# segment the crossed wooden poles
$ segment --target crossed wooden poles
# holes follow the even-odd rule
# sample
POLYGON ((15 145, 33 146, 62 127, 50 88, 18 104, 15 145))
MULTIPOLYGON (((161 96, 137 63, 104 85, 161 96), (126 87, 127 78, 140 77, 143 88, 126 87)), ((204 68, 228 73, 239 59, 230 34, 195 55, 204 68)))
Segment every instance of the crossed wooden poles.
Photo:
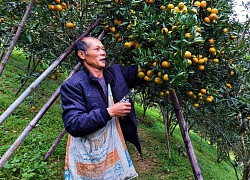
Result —
MULTIPOLYGON (((7 117, 13 112, 30 93, 41 83, 41 81, 45 79, 53 70, 56 67, 68 56, 73 49, 76 42, 80 40, 84 37, 88 35, 100 22, 100 19, 99 19, 91 25, 85 32, 81 34, 77 40, 69 47, 65 50, 63 54, 62 54, 51 64, 49 68, 44 71, 16 100, 0 117, 0 124, 2 124, 7 117)), ((0 161, 0 169, 10 157, 12 154, 26 137, 29 133, 43 116, 60 94, 60 86, 54 93, 51 97, 40 110, 37 114, 21 134, 12 145, 1 158, 0 161)), ((47 159, 56 146, 60 141, 63 136, 66 132, 64 129, 62 131, 48 152, 44 158, 44 160, 48 160, 47 159)), ((78 63, 73 69, 70 74, 68 78, 75 74, 81 66, 81 63, 78 63)), ((103 33, 98 37, 101 38, 105 34, 103 33)))
MULTIPOLYGON (((100 22, 102 18, 99 18, 83 33, 79 36, 79 38, 69 47, 46 69, 16 100, 0 117, 0 126, 4 122, 7 117, 18 107, 21 103, 41 82, 70 54, 73 49, 75 44, 84 37, 86 37, 100 22)), ((196 180, 203 180, 199 166, 194 151, 188 132, 185 122, 177 96, 174 90, 170 92, 170 96, 175 113, 178 120, 181 132, 187 152, 192 168, 194 176, 196 180)), ((10 157, 13 153, 27 136, 29 133, 43 116, 60 94, 60 87, 59 87, 41 109, 21 134, 12 145, 0 159, 0 169, 10 157)), ((30 11, 34 4, 35 0, 31 0, 19 28, 9 49, 0 68, 0 76, 4 67, 7 62, 7 60, 10 55, 19 36, 30 11)), ((45 162, 46 161, 66 132, 64 128, 49 150, 44 157, 45 162)), ((70 74, 68 78, 77 72, 81 66, 81 63, 78 63, 73 69, 70 74)), ((97 39, 101 39, 105 36, 104 30, 97 39)))

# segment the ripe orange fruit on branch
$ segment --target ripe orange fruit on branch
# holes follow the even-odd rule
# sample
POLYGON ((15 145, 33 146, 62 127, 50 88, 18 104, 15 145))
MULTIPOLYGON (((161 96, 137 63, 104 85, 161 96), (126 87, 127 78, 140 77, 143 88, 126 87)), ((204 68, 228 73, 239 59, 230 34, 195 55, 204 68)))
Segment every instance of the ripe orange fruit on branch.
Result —
POLYGON ((148 77, 152 77, 154 73, 153 72, 152 70, 148 70, 146 74, 148 77))
POLYGON ((230 73, 230 76, 234 76, 235 72, 234 71, 230 71, 229 75, 230 73))
POLYGON ((168 6, 168 9, 174 9, 174 5, 172 4, 168 4, 167 8, 168 6))
POLYGON ((57 10, 61 12, 63 9, 61 5, 59 4, 58 3, 55 7, 57 10))
POLYGON ((232 88, 232 85, 229 83, 228 84, 227 82, 226 87, 230 89, 232 88))
POLYGON ((200 7, 200 2, 199 1, 195 1, 194 4, 195 6, 200 7))
POLYGON ((53 5, 48 5, 48 9, 51 10, 55 10, 55 6, 53 5))
POLYGON ((119 26, 122 22, 122 20, 119 20, 115 19, 114 22, 115 25, 119 26))
POLYGON ((212 20, 216 20, 218 18, 216 14, 214 13, 212 13, 209 15, 209 19, 212 20))
POLYGON ((186 51, 184 55, 184 56, 186 59, 190 59, 192 55, 191 52, 187 51, 186 51))
POLYGON ((189 96, 193 96, 193 92, 192 91, 188 91, 187 93, 189 96))
POLYGON ((204 20, 204 22, 209 23, 210 23, 210 18, 209 17, 205 17, 204 20))
POLYGON ((155 76, 154 83, 159 85, 163 83, 164 82, 160 79, 162 78, 156 77, 155 76))
POLYGON ((214 64, 215 63, 219 63, 219 59, 215 58, 217 59, 213 59, 214 64))
POLYGON ((211 8, 211 13, 218 14, 218 9, 217 8, 213 8, 212 10, 211 8))
POLYGON ((56 0, 54 1, 58 4, 60 4, 60 0, 56 0))
POLYGON ((203 71, 205 68, 205 66, 203 65, 198 65, 197 68, 198 70, 203 71))
POLYGON ((145 76, 144 79, 146 81, 151 81, 151 78, 147 76, 145 76))
POLYGON ((207 102, 211 103, 213 100, 213 98, 211 97, 207 97, 206 99, 206 103, 207 102))
POLYGON ((161 64, 162 67, 165 68, 165 69, 170 67, 171 65, 171 63, 167 61, 163 61, 161 64))
POLYGON ((75 25, 71 22, 67 22, 65 26, 67 26, 65 27, 70 29, 75 27, 75 25))
POLYGON ((207 2, 205 1, 201 1, 200 4, 200 8, 205 9, 207 5, 207 2))
POLYGON ((193 105, 196 109, 197 107, 198 109, 199 105, 198 103, 194 103, 193 105))
POLYGON ((130 49, 132 44, 131 42, 126 42, 125 41, 124 46, 126 49, 130 49))
POLYGON ((216 51, 217 50, 213 47, 209 48, 209 50, 210 53, 215 53, 216 51))
POLYGON ((199 91, 203 94, 207 93, 206 92, 206 89, 202 89, 199 91))
POLYGON ((163 79, 165 81, 169 81, 169 77, 168 74, 164 74, 163 79))
POLYGON ((139 72, 138 75, 139 78, 144 78, 145 76, 144 72, 139 72))
POLYGON ((63 9, 66 9, 67 8, 67 4, 63 2, 61 5, 63 9))
POLYGON ((185 4, 182 2, 181 1, 178 5, 179 10, 180 9, 184 8, 185 4))
POLYGON ((165 10, 167 8, 163 5, 161 5, 160 8, 160 10, 165 10))
POLYGON ((226 28, 224 28, 223 31, 224 34, 228 32, 228 29, 226 28))
POLYGON ((154 2, 154 0, 145 0, 145 3, 148 4, 153 4, 154 2))

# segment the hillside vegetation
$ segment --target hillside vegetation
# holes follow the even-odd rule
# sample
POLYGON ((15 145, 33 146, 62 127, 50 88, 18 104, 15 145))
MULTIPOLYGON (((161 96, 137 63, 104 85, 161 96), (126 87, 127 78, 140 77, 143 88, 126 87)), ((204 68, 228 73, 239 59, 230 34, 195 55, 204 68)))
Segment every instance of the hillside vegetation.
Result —
MULTIPOLYGON (((67 136, 65 135, 46 163, 43 158, 63 128, 61 116, 62 108, 61 110, 60 99, 58 99, 43 117, 6 163, 0 171, 0 180, 31 179, 54 179, 56 180, 63 179, 63 174, 65 150, 66 140, 67 136)), ((194 179, 190 163, 188 157, 185 152, 185 147, 178 127, 170 138, 171 152, 171 160, 166 149, 165 129, 161 115, 157 109, 149 109, 146 115, 146 119, 142 121, 142 107, 136 103, 136 110, 139 121, 139 135, 141 140, 143 155, 141 159, 132 145, 128 144, 129 150, 135 167, 139 175, 139 179, 181 179, 194 179), (178 150, 183 150, 183 153, 179 153, 178 150)), ((0 127, 0 158, 7 150, 26 127, 43 105, 50 97, 66 77, 66 73, 60 72, 60 68, 45 79, 39 86, 11 115, 0 127)), ((219 180, 236 179, 234 170, 231 165, 225 162, 217 163, 216 158, 216 148, 200 138, 197 134, 191 132, 190 135, 204 180, 219 180)), ((27 73, 27 61, 23 53, 15 50, 0 79, 0 115, 14 102, 17 97, 15 95, 25 78, 25 73, 27 73)), ((47 67, 44 65, 38 67, 37 72, 30 77, 27 83, 18 95, 19 96, 40 74, 47 67)))

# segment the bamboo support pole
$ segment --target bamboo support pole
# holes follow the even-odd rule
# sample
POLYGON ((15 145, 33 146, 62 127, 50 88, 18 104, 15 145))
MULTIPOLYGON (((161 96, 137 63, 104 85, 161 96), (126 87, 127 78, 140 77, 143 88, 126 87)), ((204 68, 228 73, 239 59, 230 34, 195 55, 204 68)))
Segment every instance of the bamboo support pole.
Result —
POLYGON ((65 129, 63 129, 55 141, 52 145, 51 147, 44 157, 44 161, 48 161, 47 160, 52 153, 55 149, 56 147, 59 143, 65 134, 67 133, 65 129))
POLYGON ((4 58, 0 67, 0 76, 1 76, 6 64, 7 64, 9 58, 14 48, 17 41, 18 40, 24 26, 29 16, 30 12, 34 5, 36 0, 30 0, 30 3, 27 8, 22 20, 19 25, 15 35, 9 48, 4 58))
POLYGON ((173 90, 171 91, 170 92, 170 96, 175 113, 178 120, 178 121, 183 139, 187 152, 191 165, 195 179, 198 180, 203 180, 203 179, 196 156, 194 152, 194 147, 193 149, 192 143, 190 139, 184 117, 175 91, 173 90))
POLYGON ((79 37, 76 41, 61 54, 49 67, 23 92, 15 101, 0 117, 0 126, 8 116, 14 111, 29 94, 34 91, 34 90, 41 82, 43 80, 63 61, 70 53, 73 50, 74 46, 76 43, 78 41, 89 34, 92 30, 93 29, 100 23, 100 19, 98 19, 82 34, 79 37))
MULTIPOLYGON (((21 143, 27 136, 35 126, 37 123, 43 116, 53 103, 58 97, 60 94, 60 86, 54 93, 50 99, 47 102, 40 110, 37 114, 25 129, 12 145, 1 158, 0 161, 0 169, 10 157, 13 153, 18 147, 21 143)), ((74 68, 71 72, 68 78, 70 77, 77 72, 80 67, 81 67, 81 63, 79 62, 74 68)))

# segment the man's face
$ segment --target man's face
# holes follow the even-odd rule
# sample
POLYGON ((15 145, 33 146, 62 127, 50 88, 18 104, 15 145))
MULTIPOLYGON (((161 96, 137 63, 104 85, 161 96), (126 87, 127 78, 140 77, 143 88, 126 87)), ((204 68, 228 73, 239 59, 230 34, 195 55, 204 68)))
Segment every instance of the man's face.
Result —
POLYGON ((88 68, 95 69, 101 69, 105 67, 106 63, 106 52, 104 47, 102 43, 98 39, 90 38, 85 40, 84 40, 87 44, 89 47, 86 52, 86 54, 83 53, 83 61, 84 65, 88 68))

